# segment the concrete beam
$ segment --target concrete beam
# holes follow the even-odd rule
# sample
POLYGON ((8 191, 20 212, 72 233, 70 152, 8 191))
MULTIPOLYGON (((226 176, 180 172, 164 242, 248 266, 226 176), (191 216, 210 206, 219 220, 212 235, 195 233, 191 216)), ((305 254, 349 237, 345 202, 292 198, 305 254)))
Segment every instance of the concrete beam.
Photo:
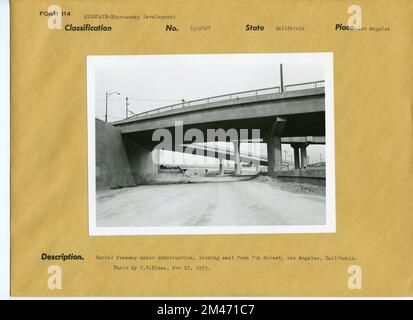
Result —
MULTIPOLYGON (((199 128, 206 126, 209 128, 220 128, 223 121, 234 122, 238 120, 241 129, 246 123, 262 119, 265 123, 265 118, 270 119, 279 115, 288 116, 294 116, 307 115, 317 113, 321 113, 325 111, 325 101, 324 94, 302 97, 295 99, 256 101, 248 103, 241 103, 225 105, 218 108, 213 108, 207 107, 194 110, 185 110, 179 113, 162 113, 162 115, 150 117, 140 117, 133 120, 132 119, 114 123, 115 126, 119 127, 123 134, 156 130, 162 128, 173 128, 177 120, 183 121, 184 125, 199 128)), ((316 133, 307 132, 308 135, 316 135, 316 133)))
MULTIPOLYGON (((317 144, 325 144, 325 137, 323 136, 308 136, 304 137, 282 137, 281 139, 281 143, 284 144, 298 143, 317 144)), ((241 139, 240 141, 243 143, 262 143, 264 139, 260 138, 262 139, 241 139)))
POLYGON ((285 144, 299 143, 316 144, 325 144, 325 137, 323 136, 309 136, 305 137, 283 137, 282 139, 282 143, 285 144))
MULTIPOLYGON (((213 148, 201 145, 193 144, 189 145, 183 145, 185 153, 193 154, 193 150, 197 149, 199 150, 203 150, 202 156, 210 157, 215 158, 222 156, 224 159, 232 161, 235 159, 234 152, 229 150, 217 148, 213 148), (189 152, 188 153, 187 148, 189 148, 189 152)), ((251 163, 249 162, 257 163, 264 166, 267 166, 267 159, 262 157, 258 157, 246 154, 240 153, 240 162, 245 163, 251 163)), ((169 151, 174 151, 173 149, 169 151)))
MULTIPOLYGON (((146 116, 132 117, 111 123, 116 126, 133 123, 138 121, 164 117, 174 115, 181 115, 187 113, 193 113, 199 111, 204 111, 210 109, 215 109, 229 107, 249 105, 258 103, 259 104, 267 104, 269 102, 297 101, 300 103, 308 104, 307 101, 311 101, 312 97, 321 96, 324 101, 325 90, 324 86, 319 88, 301 90, 286 92, 282 95, 278 94, 268 94, 256 96, 252 96, 218 101, 195 105, 187 107, 165 110, 161 112, 155 112, 146 116), (303 99, 303 101, 298 101, 299 99, 303 99)), ((323 104, 323 112, 324 110, 324 102, 323 104)), ((234 117, 237 114, 233 114, 234 117)))

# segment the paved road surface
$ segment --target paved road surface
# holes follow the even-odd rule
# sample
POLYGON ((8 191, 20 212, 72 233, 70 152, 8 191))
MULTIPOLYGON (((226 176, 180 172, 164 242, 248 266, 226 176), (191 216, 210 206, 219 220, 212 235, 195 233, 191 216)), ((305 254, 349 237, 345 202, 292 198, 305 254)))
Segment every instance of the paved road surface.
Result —
POLYGON ((258 179, 246 181, 206 183, 177 184, 171 185, 144 186, 115 190, 109 190, 97 193, 97 227, 114 226, 245 226, 268 225, 298 225, 325 224, 325 196, 294 192, 285 190, 275 183, 258 179))

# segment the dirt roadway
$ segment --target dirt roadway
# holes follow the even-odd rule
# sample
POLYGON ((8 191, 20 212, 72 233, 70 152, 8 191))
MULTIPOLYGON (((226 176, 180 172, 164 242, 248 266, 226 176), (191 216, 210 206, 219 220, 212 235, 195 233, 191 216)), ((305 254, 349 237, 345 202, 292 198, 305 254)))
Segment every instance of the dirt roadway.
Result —
POLYGON ((296 225, 325 224, 325 196, 314 194, 297 192, 301 188, 286 188, 284 184, 268 179, 259 178, 254 180, 231 182, 201 183, 144 186, 114 190, 101 191, 97 193, 97 227, 114 226, 244 226, 267 225, 296 225))

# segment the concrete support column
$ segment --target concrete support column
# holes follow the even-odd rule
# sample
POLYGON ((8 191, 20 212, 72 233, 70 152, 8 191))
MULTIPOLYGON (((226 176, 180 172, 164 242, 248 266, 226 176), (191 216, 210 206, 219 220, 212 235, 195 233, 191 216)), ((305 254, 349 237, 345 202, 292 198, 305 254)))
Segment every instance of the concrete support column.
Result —
POLYGON ((305 144, 300 147, 301 153, 301 167, 302 169, 307 168, 307 153, 306 151, 307 145, 305 144))
POLYGON ((223 156, 221 155, 219 155, 219 175, 224 175, 224 171, 223 160, 223 156))
POLYGON ((271 136, 267 142, 268 165, 268 173, 269 175, 273 175, 278 171, 282 171, 282 158, 281 137, 279 136, 271 136))
POLYGON ((156 167, 157 172, 159 172, 160 168, 160 156, 161 150, 157 149, 154 149, 153 152, 154 156, 154 160, 156 167))
POLYGON ((293 144, 291 144, 292 149, 293 147, 294 153, 294 167, 295 169, 299 169, 300 167, 300 149, 299 145, 293 144))
POLYGON ((283 170, 282 163, 282 159, 281 136, 284 130, 287 120, 281 117, 276 117, 274 123, 267 129, 269 129, 266 135, 267 150, 268 166, 268 175, 272 176, 276 176, 276 172, 283 170))
POLYGON ((240 141, 235 141, 233 142, 234 146, 234 160, 235 174, 237 175, 241 174, 240 161, 240 141))

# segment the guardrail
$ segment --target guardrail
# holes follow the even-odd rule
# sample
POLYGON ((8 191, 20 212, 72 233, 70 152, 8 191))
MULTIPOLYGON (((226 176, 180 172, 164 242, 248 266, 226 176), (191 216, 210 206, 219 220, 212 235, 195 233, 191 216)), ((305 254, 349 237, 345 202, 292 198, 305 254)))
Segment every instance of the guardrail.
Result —
POLYGON ((284 91, 286 92, 302 90, 311 89, 320 88, 325 86, 325 81, 318 81, 314 82, 309 82, 296 84, 288 85, 284 86, 284 91))
MULTIPOLYGON (((232 100, 236 100, 242 98, 264 95, 271 94, 281 94, 281 86, 265 88, 254 90, 238 92, 229 94, 221 95, 200 99, 188 101, 184 101, 180 103, 174 104, 133 115, 125 119, 129 119, 157 114, 162 112, 175 110, 198 105, 207 104, 222 101, 232 100)), ((302 90, 319 88, 325 86, 325 81, 320 81, 303 83, 288 85, 284 86, 284 92, 288 92, 302 90)))

